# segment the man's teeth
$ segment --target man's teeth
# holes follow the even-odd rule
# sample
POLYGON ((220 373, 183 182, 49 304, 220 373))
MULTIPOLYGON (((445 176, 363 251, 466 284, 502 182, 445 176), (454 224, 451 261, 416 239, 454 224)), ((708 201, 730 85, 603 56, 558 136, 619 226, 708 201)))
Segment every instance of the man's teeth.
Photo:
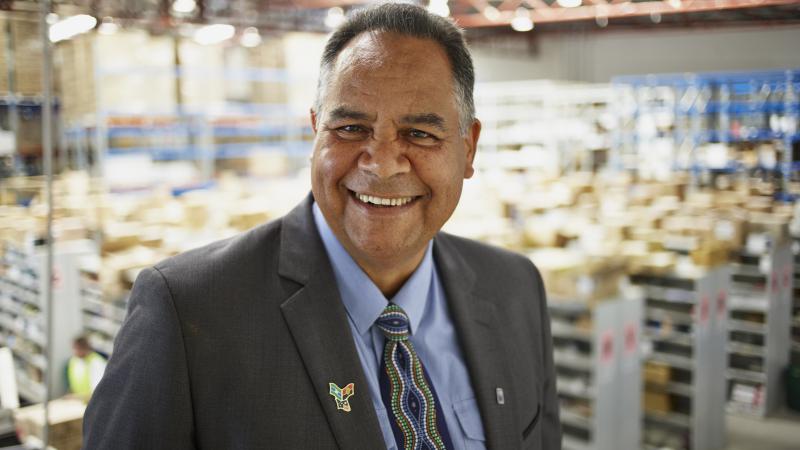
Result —
POLYGON ((401 206, 411 202, 415 197, 389 198, 384 198, 360 194, 356 194, 356 197, 361 201, 365 203, 370 203, 375 205, 386 206, 401 206))

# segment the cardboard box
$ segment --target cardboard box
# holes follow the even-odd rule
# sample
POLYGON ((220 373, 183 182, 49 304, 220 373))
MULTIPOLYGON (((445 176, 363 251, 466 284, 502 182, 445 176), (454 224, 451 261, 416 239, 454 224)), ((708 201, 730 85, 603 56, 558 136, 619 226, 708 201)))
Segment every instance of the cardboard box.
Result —
POLYGON ((652 361, 650 362, 646 362, 644 372, 644 378, 646 383, 661 385, 665 385, 669 383, 671 379, 671 367, 666 364, 652 361))
MULTIPOLYGON (((80 450, 82 439, 82 426, 83 416, 86 406, 83 401, 73 398, 66 397, 51 401, 48 408, 50 425, 49 432, 49 445, 59 450, 80 450)), ((44 408, 42 403, 18 409, 14 413, 15 421, 20 440, 24 442, 29 436, 41 440, 44 422, 44 408)))
POLYGON ((730 257, 731 250, 732 246, 721 241, 706 241, 696 248, 690 251, 690 256, 693 263, 698 266, 705 267, 715 267, 727 263, 730 257))
POLYGON ((677 254, 669 251, 652 252, 644 258, 632 260, 629 264, 629 272, 635 274, 645 274, 662 275, 667 274, 673 271, 677 262, 677 254))
POLYGON ((625 260, 620 258, 607 258, 593 257, 569 250, 554 248, 535 250, 529 256, 539 269, 543 277, 547 292, 554 298, 560 298, 573 301, 577 300, 589 302, 612 298, 618 295, 619 283, 625 272, 625 260))
POLYGON ((644 396, 644 408, 646 412, 667 413, 671 413, 671 403, 669 395, 668 393, 652 392, 645 389, 644 396))

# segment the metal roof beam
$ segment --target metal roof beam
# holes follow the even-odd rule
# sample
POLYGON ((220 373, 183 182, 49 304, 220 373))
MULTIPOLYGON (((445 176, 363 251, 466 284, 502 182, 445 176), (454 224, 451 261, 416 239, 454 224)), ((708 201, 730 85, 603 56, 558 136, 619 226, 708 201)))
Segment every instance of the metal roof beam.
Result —
MULTIPOLYGON (((667 0, 662 1, 614 3, 603 4, 597 0, 593 5, 588 5, 572 8, 549 7, 545 8, 535 8, 530 11, 531 18, 536 23, 555 23, 588 20, 593 20, 600 15, 609 19, 645 16, 656 13, 664 15, 743 9, 799 4, 799 0, 725 0, 701 1, 683 0, 680 7, 676 8, 667 0)), ((514 11, 500 11, 500 18, 496 21, 491 21, 482 14, 470 14, 453 16, 459 25, 466 28, 509 26, 514 16, 514 11)))

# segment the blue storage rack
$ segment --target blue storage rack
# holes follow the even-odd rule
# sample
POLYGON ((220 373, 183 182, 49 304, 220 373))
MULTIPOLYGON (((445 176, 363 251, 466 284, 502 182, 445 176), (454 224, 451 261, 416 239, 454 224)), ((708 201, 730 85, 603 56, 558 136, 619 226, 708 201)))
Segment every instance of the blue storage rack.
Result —
MULTIPOLYGON (((670 132, 660 133, 658 137, 672 137, 677 147, 686 144, 692 146, 692 152, 701 145, 708 143, 732 143, 778 141, 782 143, 784 158, 777 166, 784 180, 789 180, 793 172, 797 172, 800 167, 792 158, 792 150, 800 140, 800 69, 779 70, 619 76, 611 80, 615 88, 634 90, 656 88, 667 88, 673 93, 672 102, 657 102, 650 104, 636 103, 631 119, 636 121, 641 114, 672 113, 676 124, 670 132), (677 126, 680 120, 684 127, 677 126)), ((615 139, 617 151, 627 146, 636 146, 643 138, 634 130, 620 130, 615 139)), ((699 171, 712 170, 696 163, 693 155, 689 166, 672 165, 677 169, 689 170, 696 175, 699 171)), ((738 171, 752 169, 736 161, 732 161, 728 166, 714 171, 738 171)))

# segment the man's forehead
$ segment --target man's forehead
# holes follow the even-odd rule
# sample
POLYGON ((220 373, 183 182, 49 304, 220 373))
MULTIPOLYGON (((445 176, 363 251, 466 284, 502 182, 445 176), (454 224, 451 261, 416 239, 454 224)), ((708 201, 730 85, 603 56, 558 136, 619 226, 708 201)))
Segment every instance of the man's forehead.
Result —
POLYGON ((441 61, 449 71, 449 63, 446 53, 440 44, 431 39, 419 38, 392 32, 380 31, 363 32, 351 39, 339 53, 337 57, 335 66, 337 71, 351 67, 355 64, 377 68, 394 64, 413 64, 423 60, 431 61, 431 59, 441 61))

